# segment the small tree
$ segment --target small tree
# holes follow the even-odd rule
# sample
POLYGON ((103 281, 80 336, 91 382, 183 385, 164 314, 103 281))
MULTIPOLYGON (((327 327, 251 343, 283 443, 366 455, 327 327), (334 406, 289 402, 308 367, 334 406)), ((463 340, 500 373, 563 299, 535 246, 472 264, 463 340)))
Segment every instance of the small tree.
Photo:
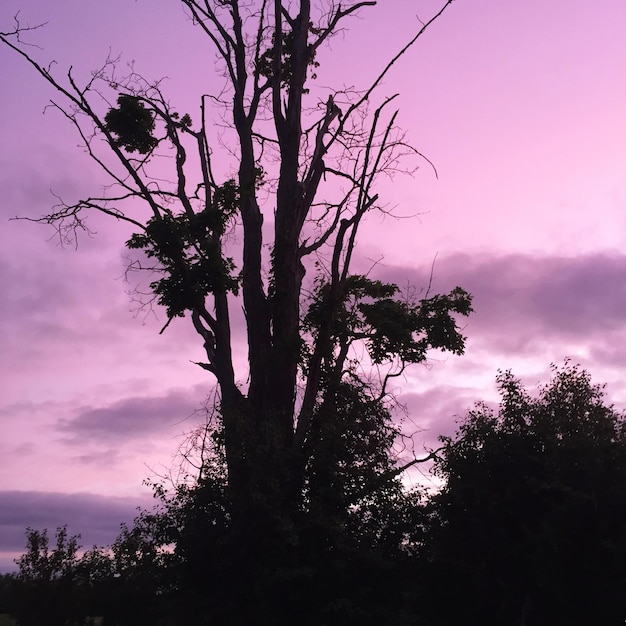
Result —
POLYGON ((623 415, 607 405, 602 388, 591 384, 589 373, 566 364, 534 399, 508 371, 497 378, 502 399, 498 413, 481 404, 467 414, 455 437, 443 439, 444 446, 435 468, 446 484, 433 501, 431 535, 427 547, 433 566, 434 589, 455 601, 434 605, 441 624, 456 623, 461 619, 480 624, 554 624, 621 623, 626 616, 624 593, 626 586, 626 533, 623 522, 626 511, 626 434, 623 415))
POLYGON ((67 536, 67 526, 57 528, 55 536, 55 547, 50 551, 47 530, 40 531, 30 528, 26 530, 27 542, 27 550, 16 562, 19 568, 19 576, 22 580, 43 581, 49 581, 62 578, 73 577, 78 559, 79 542, 80 536, 67 536))
MULTIPOLYGON (((64 79, 33 58, 19 42, 32 29, 19 23, 11 30, 0 34, 0 40, 32 66, 62 98, 52 103, 76 129, 89 154, 111 179, 105 194, 61 203, 39 221, 54 224, 63 238, 71 238, 85 226, 85 214, 94 210, 131 225, 137 231, 126 244, 153 261, 152 300, 165 308, 169 321, 185 316, 193 325, 206 351, 206 362, 200 364, 218 382, 229 526, 246 556, 246 567, 254 572, 269 562, 285 561, 301 540, 303 514, 309 513, 331 532, 360 502, 396 481, 401 469, 390 456, 389 439, 393 434, 388 383, 410 364, 424 362, 431 347, 461 355, 465 344, 454 317, 470 313, 470 296, 459 287, 447 294, 412 298, 395 286, 352 271, 358 231, 368 213, 385 210, 377 189, 378 177, 403 170, 402 159, 419 155, 396 126, 393 98, 377 95, 384 76, 451 3, 447 1, 385 65, 365 89, 314 89, 318 50, 352 17, 376 4, 369 0, 347 3, 298 1, 180 0, 189 17, 215 47, 226 83, 222 92, 202 97, 197 114, 180 114, 157 82, 147 80, 133 71, 122 77, 111 59, 84 85, 69 70, 64 79), (232 175, 217 176, 210 132, 211 105, 232 129, 236 146, 232 175), (244 304, 248 351, 247 371, 238 373, 233 359, 230 309, 236 301, 244 304), (265 256, 263 223, 273 222, 269 255, 265 256), (149 218, 139 218, 138 202, 148 208, 149 218), (370 456, 370 463, 356 462, 358 455, 370 456)), ((218 169, 228 172, 228 152, 218 169)))
POLYGON ((85 588, 78 584, 77 576, 79 543, 80 536, 68 536, 67 526, 57 528, 55 535, 55 544, 51 548, 47 530, 40 531, 29 528, 26 531, 27 544, 25 553, 16 561, 19 569, 14 587, 13 611, 20 624, 27 626, 61 626, 82 624, 85 613, 85 588))
POLYGON ((26 551, 16 562, 19 568, 18 573, 5 579, 0 595, 4 604, 23 626, 85 626, 96 616, 105 618, 105 623, 115 626, 146 624, 161 626, 177 624, 182 604, 173 600, 176 583, 173 579, 174 569, 169 562, 175 556, 163 550, 164 541, 159 531, 166 516, 143 512, 131 529, 123 525, 121 533, 110 548, 94 547, 80 554, 79 536, 68 536, 66 526, 56 529, 54 547, 49 546, 48 530, 26 529, 26 551))

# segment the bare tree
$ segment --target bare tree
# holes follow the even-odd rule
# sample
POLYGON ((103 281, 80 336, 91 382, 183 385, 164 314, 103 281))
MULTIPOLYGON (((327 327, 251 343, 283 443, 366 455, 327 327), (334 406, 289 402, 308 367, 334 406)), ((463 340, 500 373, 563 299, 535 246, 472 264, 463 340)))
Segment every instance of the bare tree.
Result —
MULTIPOLYGON (((256 534, 272 532, 283 538, 297 534, 295 519, 307 505, 306 477, 320 448, 330 438, 329 422, 354 419, 355 410, 384 405, 390 380, 411 363, 423 362, 431 346, 461 354, 465 344, 453 314, 468 315, 471 297, 459 287, 445 295, 424 294, 422 299, 406 297, 397 287, 351 272, 358 231, 368 213, 386 210, 376 191, 378 176, 401 170, 404 156, 419 155, 396 126, 395 98, 377 95, 385 75, 453 1, 448 0, 387 63, 361 92, 340 86, 335 91, 309 92, 320 48, 356 14, 367 11, 376 2, 250 0, 180 0, 193 22, 213 44, 226 84, 221 92, 203 96, 196 115, 180 114, 166 96, 161 83, 148 81, 132 69, 123 74, 114 59, 108 59, 88 82, 79 84, 71 69, 63 77, 36 60, 21 41, 34 28, 19 22, 0 36, 4 45, 23 57, 57 94, 51 102, 76 130, 89 155, 107 175, 111 184, 101 194, 58 205, 38 221, 54 225, 65 239, 74 237, 91 211, 99 212, 132 225, 137 231, 126 244, 154 262, 137 264, 156 273, 150 296, 167 310, 168 323, 179 316, 190 320, 204 346, 207 361, 199 364, 217 381, 232 521, 256 534), (211 141, 210 112, 217 110, 236 138, 237 175, 220 179, 213 166, 221 145, 211 141), (237 373, 232 353, 231 308, 244 304, 248 351, 247 371, 237 373), (264 257, 264 220, 273 225, 269 256, 264 257)), ((354 499, 381 485, 379 480, 354 490, 354 499)), ((390 480, 410 464, 405 462, 381 478, 390 480)))

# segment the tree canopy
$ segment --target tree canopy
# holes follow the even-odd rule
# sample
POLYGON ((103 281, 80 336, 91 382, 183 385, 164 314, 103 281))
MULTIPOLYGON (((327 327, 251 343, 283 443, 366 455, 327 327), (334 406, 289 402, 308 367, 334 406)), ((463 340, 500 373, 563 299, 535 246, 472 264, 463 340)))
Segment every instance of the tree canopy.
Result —
POLYGON ((497 378, 501 399, 497 412, 484 404, 477 405, 460 424, 456 437, 446 438, 435 468, 445 485, 431 503, 431 523, 427 552, 433 566, 433 576, 440 580, 438 612, 444 623, 458 623, 459 619, 482 624, 516 623, 530 625, 549 624, 620 623, 626 614, 624 598, 626 534, 623 523, 626 512, 626 433, 624 416, 605 401, 603 388, 592 384, 588 373, 570 364, 555 370, 552 381, 541 388, 537 397, 532 397, 509 371, 501 373, 497 378), (443 603, 443 597, 454 597, 454 602, 443 603))

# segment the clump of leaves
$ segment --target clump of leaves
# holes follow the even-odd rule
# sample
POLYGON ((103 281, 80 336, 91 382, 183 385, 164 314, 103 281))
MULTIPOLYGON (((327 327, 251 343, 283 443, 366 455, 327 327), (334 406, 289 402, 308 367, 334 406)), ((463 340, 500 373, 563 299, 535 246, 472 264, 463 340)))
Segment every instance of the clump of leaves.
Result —
POLYGON ((185 213, 178 215, 168 212, 149 220, 144 232, 133 235, 126 244, 129 249, 143 249, 147 256, 159 260, 164 276, 150 285, 160 305, 167 307, 169 317, 184 315, 185 310, 191 310, 209 294, 221 291, 238 292, 238 279, 233 276, 235 265, 232 259, 223 255, 220 244, 220 236, 224 233, 228 223, 235 213, 239 199, 239 190, 232 179, 215 189, 211 204, 202 211, 189 215, 185 213))
MULTIPOLYGON (((292 58, 294 53, 295 41, 295 35, 294 31, 283 31, 282 36, 282 50, 280 68, 280 78, 281 84, 284 88, 289 85, 293 72, 293 63, 292 58)), ((264 53, 260 55, 257 66, 259 74, 269 79, 273 78, 273 61, 275 53, 275 39, 272 35, 272 45, 264 53)), ((316 79, 315 68, 319 68, 319 63, 315 59, 315 52, 312 46, 307 47, 307 54, 309 55, 308 66, 314 69, 309 78, 316 79)), ((309 31, 314 34, 318 34, 321 31, 311 23, 309 25, 309 31)), ((303 89, 303 93, 308 93, 309 89, 303 89)))
POLYGON ((192 120, 189 114, 185 113, 180 119, 180 116, 177 112, 172 112, 171 114, 171 118, 175 120, 180 120, 179 123, 185 128, 190 128, 192 124, 192 120))
POLYGON ((341 342, 363 340, 367 344, 369 353, 374 363, 382 363, 397 356, 409 363, 418 363, 424 361, 428 348, 436 348, 456 354, 463 354, 465 339, 458 329, 454 314, 466 316, 471 312, 471 295, 457 286, 448 294, 438 295, 412 303, 399 298, 399 289, 397 285, 370 279, 361 275, 351 275, 343 284, 334 303, 329 302, 330 288, 328 284, 321 284, 305 319, 306 326, 314 331, 322 325, 328 306, 334 308, 334 319, 332 323, 332 335, 341 342))
POLYGON ((445 482, 440 492, 432 499, 427 553, 434 562, 435 591, 443 598, 455 597, 459 602, 447 604, 435 597, 436 624, 478 623, 483 624, 525 623, 529 625, 554 624, 620 623, 626 614, 624 595, 626 538, 623 521, 626 514, 626 431, 624 415, 607 402, 604 387, 593 384, 589 373, 566 362, 562 368, 553 367, 553 379, 532 396, 510 371, 501 372, 496 379, 501 399, 497 410, 479 402, 462 420, 454 437, 442 437, 443 447, 435 462, 435 471, 445 482), (497 592, 498 603, 490 602, 497 592))
POLYGON ((129 152, 137 152, 141 154, 147 154, 156 147, 158 141, 153 135, 155 125, 154 120, 154 115, 138 97, 126 94, 119 94, 117 102, 119 108, 111 108, 105 116, 106 129, 116 137, 115 144, 129 152))
POLYGON ((77 553, 80 547, 78 543, 80 535, 68 536, 67 525, 57 528, 55 535, 56 546, 51 549, 47 530, 39 531, 29 527, 26 531, 27 541, 27 550, 20 558, 15 561, 19 568, 19 577, 23 580, 51 581, 71 574, 77 563, 77 553))

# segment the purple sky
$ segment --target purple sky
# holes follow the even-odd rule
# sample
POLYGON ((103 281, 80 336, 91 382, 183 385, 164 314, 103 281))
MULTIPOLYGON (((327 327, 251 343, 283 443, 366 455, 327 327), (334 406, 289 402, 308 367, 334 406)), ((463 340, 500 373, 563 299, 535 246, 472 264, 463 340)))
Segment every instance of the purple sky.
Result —
MULTIPOLYGON (((620 407, 626 405, 626 387, 621 374, 626 357, 626 141, 626 4, 621 0, 458 0, 384 82, 385 94, 399 92, 400 122, 412 143, 437 165, 439 180, 425 163, 412 178, 399 177, 379 188, 398 214, 415 219, 373 219, 360 239, 363 264, 378 260, 377 275, 405 284, 425 285, 435 258, 433 288, 441 292, 459 284, 474 294, 476 311, 467 322, 468 349, 465 357, 434 357, 427 367, 415 367, 397 385, 397 393, 410 410, 406 425, 424 429, 414 438, 417 450, 454 430, 454 419, 479 399, 493 400, 496 370, 510 368, 531 385, 547 380, 549 364, 568 357, 588 368, 596 382, 607 382, 611 399, 620 407)), ((82 532, 84 545, 112 541, 121 521, 131 521, 136 506, 150 502, 143 479, 168 471, 182 434, 198 423, 197 410, 210 390, 211 378, 190 361, 202 359, 201 346, 187 321, 176 321, 159 337, 165 314, 137 315, 124 278, 124 242, 130 231, 103 219, 90 221, 96 237, 80 239, 78 250, 58 246, 52 231, 8 217, 41 215, 54 203, 50 191, 73 198, 93 191, 103 182, 100 174, 85 158, 71 129, 55 111, 41 112, 53 94, 19 58, 0 48, 1 87, 0 92, 0 216, 0 283, 4 287, 0 307, 0 572, 23 547, 25 526, 54 528, 67 521, 70 532, 82 532)), ((41 47, 30 49, 42 61, 56 60, 59 74, 71 64, 83 79, 113 51, 149 77, 169 76, 165 89, 193 118, 197 95, 220 87, 214 75, 214 56, 175 0, 62 0, 2 0, 0 30, 7 30, 18 8, 24 21, 50 23, 28 39, 41 47)), ((381 0, 379 7, 363 12, 320 58, 317 85, 364 85, 411 34, 439 4, 434 0, 381 0)))

